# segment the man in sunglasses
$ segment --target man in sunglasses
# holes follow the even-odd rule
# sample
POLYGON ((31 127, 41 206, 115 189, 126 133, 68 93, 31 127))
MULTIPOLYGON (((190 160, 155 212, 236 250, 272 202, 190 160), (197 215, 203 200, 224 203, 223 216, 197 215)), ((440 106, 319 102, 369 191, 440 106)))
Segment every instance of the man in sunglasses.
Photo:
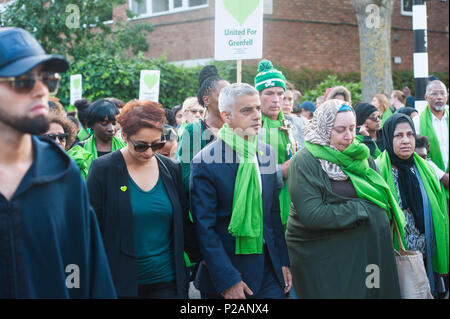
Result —
POLYGON ((75 164, 56 143, 33 136, 45 133, 49 127, 48 108, 48 97, 50 92, 55 93, 58 83, 57 73, 65 72, 69 66, 67 61, 59 56, 46 54, 34 37, 25 30, 17 28, 0 28, 0 236, 0 298, 112 298, 116 296, 95 215, 89 203, 86 187, 75 164))

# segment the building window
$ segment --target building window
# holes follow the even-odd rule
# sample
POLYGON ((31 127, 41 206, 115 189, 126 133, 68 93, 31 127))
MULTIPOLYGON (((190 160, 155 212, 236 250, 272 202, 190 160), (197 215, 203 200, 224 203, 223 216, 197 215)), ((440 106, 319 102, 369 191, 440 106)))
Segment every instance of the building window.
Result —
POLYGON ((412 16, 412 12, 413 0, 401 0, 401 15, 410 16, 412 16))
POLYGON ((174 13, 187 10, 199 8, 208 6, 208 0, 129 0, 129 4, 132 12, 139 17, 166 14, 174 13))

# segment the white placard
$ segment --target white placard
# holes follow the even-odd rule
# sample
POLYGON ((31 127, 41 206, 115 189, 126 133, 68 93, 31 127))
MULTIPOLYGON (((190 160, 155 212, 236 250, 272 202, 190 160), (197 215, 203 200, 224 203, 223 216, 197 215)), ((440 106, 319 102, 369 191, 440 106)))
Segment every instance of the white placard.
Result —
POLYGON ((160 70, 141 70, 140 83, 139 100, 150 100, 158 103, 159 98, 160 80, 160 70))
POLYGON ((75 101, 81 99, 82 97, 82 76, 81 74, 77 74, 75 75, 71 75, 70 78, 70 104, 74 105, 75 101))
POLYGON ((231 60, 258 59, 262 58, 263 36, 263 19, 264 5, 263 0, 216 0, 215 19, 215 60, 231 60))

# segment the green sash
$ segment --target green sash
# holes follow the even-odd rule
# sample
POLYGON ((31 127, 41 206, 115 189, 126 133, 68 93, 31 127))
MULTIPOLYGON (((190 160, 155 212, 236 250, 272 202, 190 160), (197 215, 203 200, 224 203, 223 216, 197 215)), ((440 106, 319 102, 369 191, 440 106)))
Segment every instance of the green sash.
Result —
MULTIPOLYGON (((367 160, 370 155, 370 151, 366 146, 355 139, 351 145, 342 152, 333 149, 327 146, 318 145, 305 142, 305 145, 314 157, 326 160, 336 164, 347 174, 352 182, 358 196, 368 200, 385 210, 391 221, 393 215, 399 227, 400 234, 406 248, 404 238, 406 221, 403 212, 399 206, 389 187, 380 175, 370 167, 367 160)), ((394 237, 394 247, 399 247, 396 237, 394 237)))
MULTIPOLYGON (((374 159, 378 158, 379 155, 381 155, 381 152, 379 148, 378 147, 377 143, 374 141, 373 141, 375 146, 375 150, 372 156, 374 159)), ((357 134, 355 137, 361 144, 364 137, 363 135, 357 134)))
MULTIPOLYGON (((280 111, 279 115, 277 120, 273 120, 263 114, 262 115, 263 141, 267 144, 271 145, 277 153, 277 164, 281 164, 288 160, 288 144, 290 144, 290 140, 288 134, 285 130, 279 130, 280 127, 284 126, 283 122, 285 118, 283 112, 280 111)), ((290 204, 291 202, 289 192, 286 184, 284 184, 279 193, 280 209, 281 220, 284 228, 285 228, 289 215, 290 204)), ((293 154, 293 148, 291 144, 290 149, 293 154)))
POLYGON ((381 122, 381 128, 384 124, 384 123, 387 119, 388 118, 393 114, 392 110, 388 107, 383 114, 381 122))
MULTIPOLYGON (((96 149, 95 140, 95 135, 93 135, 87 139, 84 144, 84 149, 87 151, 92 154, 92 156, 87 163, 88 164, 88 168, 89 170, 91 164, 94 159, 98 158, 97 147, 96 149)), ((112 140, 111 148, 111 152, 113 152, 122 148, 126 146, 127 144, 122 140, 114 136, 112 140)))
MULTIPOLYGON (((445 196, 442 191, 433 169, 427 162, 414 152, 414 162, 417 168, 423 183, 431 208, 432 218, 436 244, 436 252, 432 259, 433 271, 442 274, 447 274, 449 270, 449 221, 447 213, 447 202, 445 196)), ((384 151, 378 160, 378 165, 382 176, 390 188, 392 193, 398 202, 398 194, 392 174, 392 168, 388 152, 384 151)))
MULTIPOLYGON (((432 120, 432 114, 428 105, 427 106, 420 116, 420 134, 429 137, 430 151, 429 155, 432 161, 442 170, 448 173, 449 171, 448 167, 445 169, 439 144, 438 140, 433 127, 432 120)), ((449 126, 449 114, 447 110, 444 111, 447 117, 447 123, 449 126)))
POLYGON ((229 233, 236 237, 236 243, 235 254, 261 254, 263 250, 263 218, 262 199, 259 182, 259 178, 254 158, 256 157, 257 145, 257 138, 247 141, 234 133, 225 123, 217 135, 239 155, 240 159, 234 187, 232 213, 232 215, 228 229, 229 233))
POLYGON ((78 135, 77 135, 80 141, 84 141, 86 139, 90 137, 90 135, 88 131, 83 127, 82 127, 79 132, 78 135))
MULTIPOLYGON (((439 168, 447 173, 449 172, 449 165, 447 165, 447 169, 445 169, 443 160, 440 148, 439 142, 435 133, 432 122, 432 114, 430 110, 429 105, 427 106, 420 116, 420 134, 428 137, 430 146, 429 156, 431 159, 439 168)), ((444 187, 441 182, 441 188, 446 196, 447 200, 449 199, 449 190, 444 187)), ((444 111, 447 117, 447 124, 449 128, 449 114, 447 110, 444 111)))
POLYGON ((86 180, 87 175, 90 164, 92 161, 92 154, 79 145, 77 145, 67 151, 67 153, 75 162, 80 169, 80 172, 84 179, 86 180))

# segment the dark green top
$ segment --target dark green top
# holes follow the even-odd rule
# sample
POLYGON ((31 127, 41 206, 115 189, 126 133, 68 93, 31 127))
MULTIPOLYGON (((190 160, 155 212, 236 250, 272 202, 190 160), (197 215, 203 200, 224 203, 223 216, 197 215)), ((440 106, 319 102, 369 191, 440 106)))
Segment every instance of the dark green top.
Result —
MULTIPOLYGON (((287 225, 286 239, 295 289, 300 298, 401 298, 398 276, 395 260, 389 222, 386 212, 381 208, 365 199, 345 197, 333 192, 329 177, 322 168, 319 162, 306 148, 295 154, 290 163, 287 183, 292 201, 290 214, 287 225)), ((373 160, 369 157, 369 166, 375 167, 373 160)))
POLYGON ((186 126, 180 139, 179 146, 177 154, 177 159, 181 163, 183 185, 186 191, 189 192, 190 166, 190 163, 197 153, 210 143, 215 140, 215 136, 208 128, 204 121, 200 120, 196 120, 186 126))
POLYGON ((144 192, 129 176, 129 187, 134 223, 137 266, 137 276, 139 284, 150 284, 162 282, 169 282, 175 280, 174 258, 173 247, 173 213, 172 206, 167 194, 163 183, 160 178, 154 187, 150 191, 144 192))

